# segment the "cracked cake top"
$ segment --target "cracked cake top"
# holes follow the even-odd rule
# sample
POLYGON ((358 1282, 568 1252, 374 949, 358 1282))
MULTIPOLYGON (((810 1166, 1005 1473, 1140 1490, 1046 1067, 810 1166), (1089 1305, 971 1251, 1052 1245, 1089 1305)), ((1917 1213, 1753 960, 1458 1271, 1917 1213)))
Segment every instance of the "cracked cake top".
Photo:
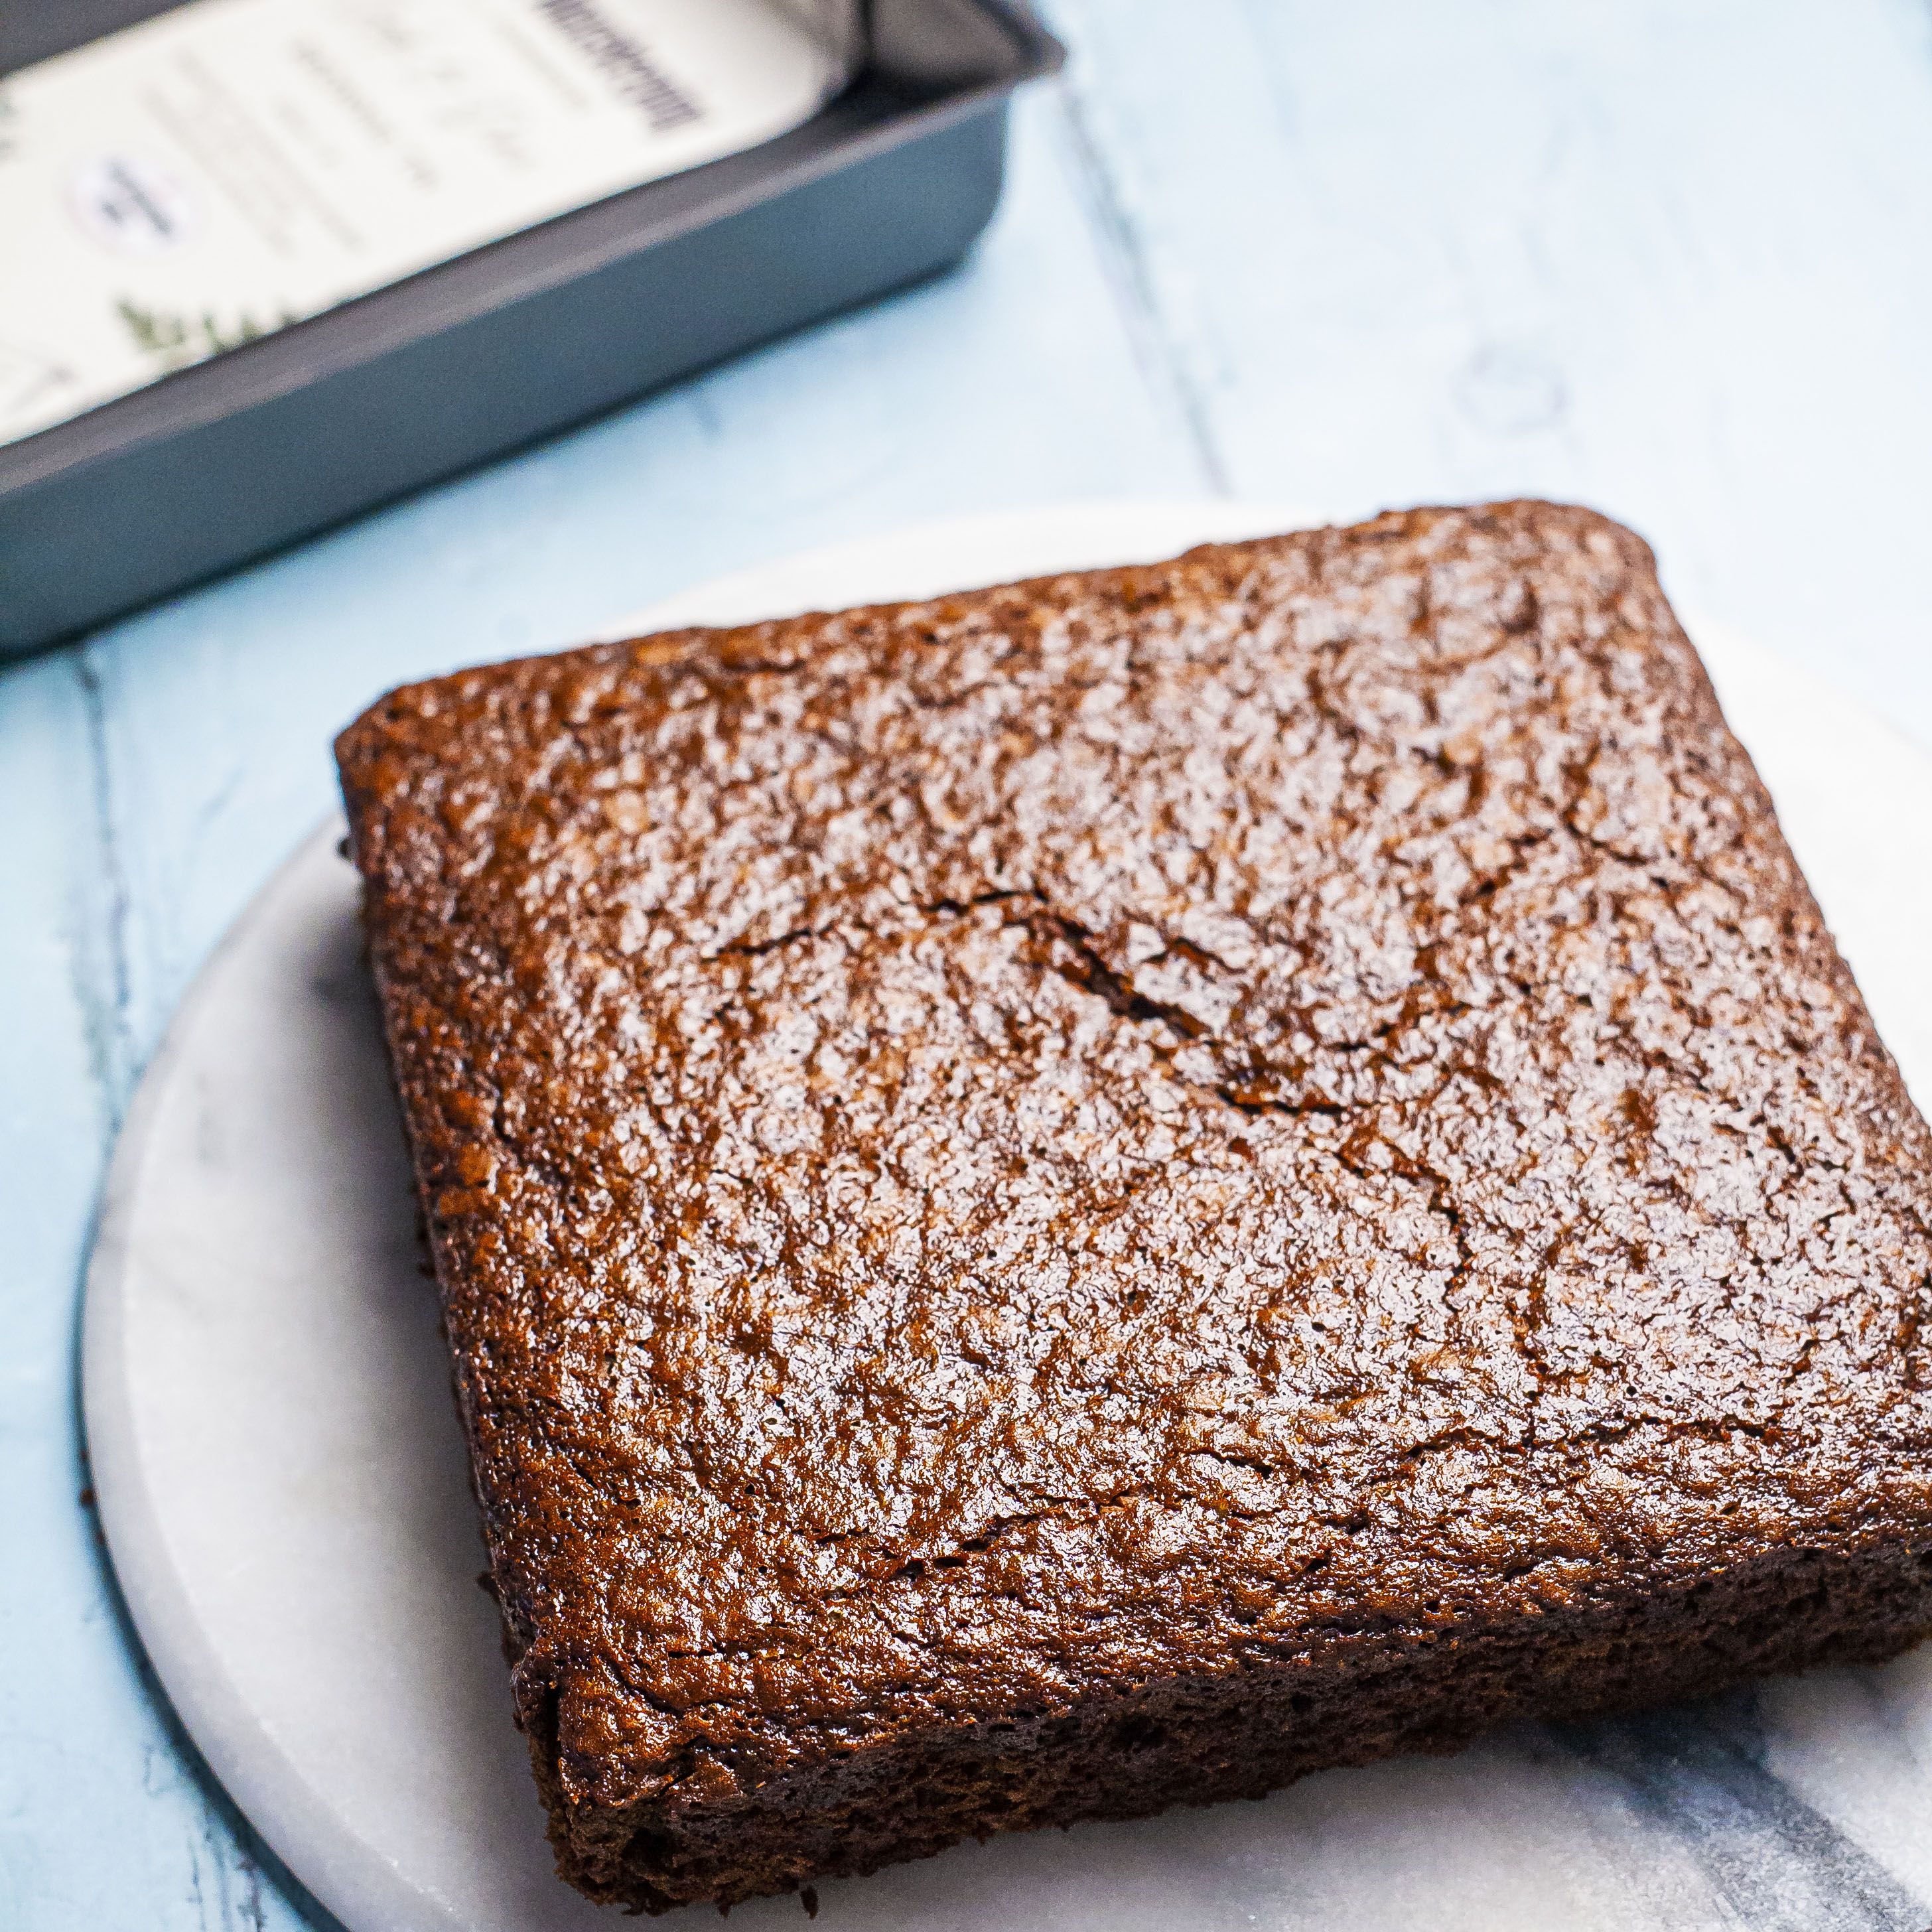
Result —
POLYGON ((1928 1139, 1637 538, 1583 511, 1522 502, 1425 512, 914 604, 658 637, 445 677, 388 697, 338 746, 388 1035, 427 1208, 496 1582, 514 1640, 522 1708, 554 1727, 565 1794, 617 1804, 676 1788, 719 1794, 899 1726, 1061 1706, 1089 1687, 1322 1650, 1360 1630, 1425 1630, 1646 1591, 1784 1544, 1850 1544, 1932 1510, 1928 1139))

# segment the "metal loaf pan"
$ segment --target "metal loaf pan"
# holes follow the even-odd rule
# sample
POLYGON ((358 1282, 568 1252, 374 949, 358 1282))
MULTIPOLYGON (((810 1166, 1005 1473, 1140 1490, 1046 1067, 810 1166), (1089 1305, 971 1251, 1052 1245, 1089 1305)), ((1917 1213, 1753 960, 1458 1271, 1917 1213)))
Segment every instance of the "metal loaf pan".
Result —
MULTIPOLYGON (((998 0, 872 0, 868 61, 851 87, 808 123, 768 143, 562 215, 192 367, 0 449, 0 655, 42 646, 576 422, 739 351, 934 273, 959 259, 989 220, 1001 188, 1008 98, 1018 83, 1057 69, 1064 51, 1024 10, 998 0)), ((9 0, 0 10, 0 72, 21 66, 165 9, 146 0, 9 0)))

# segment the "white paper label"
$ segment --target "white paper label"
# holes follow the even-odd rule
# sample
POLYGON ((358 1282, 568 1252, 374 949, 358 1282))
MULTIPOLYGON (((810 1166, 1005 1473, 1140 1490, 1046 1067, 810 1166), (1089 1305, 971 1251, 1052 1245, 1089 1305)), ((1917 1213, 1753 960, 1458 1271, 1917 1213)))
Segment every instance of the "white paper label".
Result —
POLYGON ((196 0, 0 82, 0 443, 41 429, 182 367, 578 206, 766 140, 806 119, 843 81, 844 50, 805 12, 767 0, 196 0))

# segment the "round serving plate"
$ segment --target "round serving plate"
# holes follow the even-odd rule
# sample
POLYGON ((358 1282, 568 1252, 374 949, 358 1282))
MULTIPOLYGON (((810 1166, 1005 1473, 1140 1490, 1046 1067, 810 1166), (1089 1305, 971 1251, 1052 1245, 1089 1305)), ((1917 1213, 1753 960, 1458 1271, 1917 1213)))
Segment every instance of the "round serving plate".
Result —
MULTIPOLYGON (((94 1481, 118 1579, 160 1680, 216 1774, 293 1873, 354 1932, 556 1932, 612 1922, 556 1881, 509 1697, 438 1325, 356 923, 356 890, 334 824, 320 829, 266 888, 201 974, 144 1081, 112 1168, 86 1309, 83 1395, 94 1481)), ((1882 1669, 1822 1672, 1636 1720, 1515 1729, 1450 1759, 1403 1761, 1312 1778, 1268 1800, 965 1845, 933 1859, 819 1888, 820 1925, 877 1932, 1065 1932, 1289 1928, 1332 1932, 1660 1932, 1660 1928, 1924 1932, 1932 1909, 1932 1646, 1882 1669)), ((1889 1043, 1922 1103, 1932 1100, 1932 1015, 1922 992, 1932 941, 1932 760, 1856 704, 1711 624, 1693 631, 1889 1043)), ((1159 558, 1196 542, 1318 521, 1283 506, 1126 503, 1055 508, 947 521, 766 565, 686 593, 628 620, 626 632, 933 593, 1058 568, 1159 558)), ((799 1923, 796 1898, 738 1907, 734 1927, 799 1923)))

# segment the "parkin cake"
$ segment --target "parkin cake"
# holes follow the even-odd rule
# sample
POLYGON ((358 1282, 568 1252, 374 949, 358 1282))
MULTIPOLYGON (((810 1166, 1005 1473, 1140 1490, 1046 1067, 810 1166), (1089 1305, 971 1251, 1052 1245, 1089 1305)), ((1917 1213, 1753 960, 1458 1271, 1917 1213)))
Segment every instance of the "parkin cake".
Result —
POLYGON ((1520 502, 1425 512, 916 603, 644 638, 436 679, 384 698, 338 745, 386 1027, 429 1228, 515 1692, 563 1875, 592 1897, 650 1910, 782 1890, 987 1833, 1261 1792, 1317 1768, 1454 1745, 1501 1718, 1640 1705, 1823 1660, 1880 1658, 1932 1630, 1932 1144, 1637 538, 1582 510, 1520 502))

